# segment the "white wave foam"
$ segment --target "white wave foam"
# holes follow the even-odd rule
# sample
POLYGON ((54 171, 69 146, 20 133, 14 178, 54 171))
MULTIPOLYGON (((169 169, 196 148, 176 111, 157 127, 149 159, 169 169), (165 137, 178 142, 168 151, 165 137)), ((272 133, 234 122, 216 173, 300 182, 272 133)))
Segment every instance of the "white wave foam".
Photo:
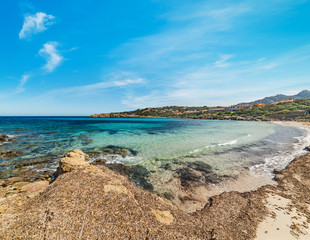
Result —
POLYGON ((202 150, 200 149, 195 149, 189 152, 191 154, 196 153, 202 150))
POLYGON ((11 139, 12 138, 14 138, 18 135, 8 134, 10 135, 6 135, 11 139))
POLYGON ((264 163, 258 164, 250 167, 250 172, 255 175, 267 176, 271 178, 273 177, 273 170, 276 168, 280 169, 284 169, 292 160, 307 153, 304 149, 304 148, 310 144, 310 130, 305 128, 303 128, 303 129, 307 130, 307 134, 303 136, 298 137, 294 137, 299 141, 297 143, 293 144, 293 149, 289 151, 283 152, 278 152, 279 154, 280 155, 264 159, 264 163))
POLYGON ((228 142, 218 144, 218 146, 224 146, 229 145, 233 145, 237 143, 237 140, 236 139, 228 142))
POLYGON ((141 157, 131 156, 122 157, 121 155, 115 154, 107 154, 100 158, 107 160, 106 163, 109 164, 139 164, 143 159, 141 157))

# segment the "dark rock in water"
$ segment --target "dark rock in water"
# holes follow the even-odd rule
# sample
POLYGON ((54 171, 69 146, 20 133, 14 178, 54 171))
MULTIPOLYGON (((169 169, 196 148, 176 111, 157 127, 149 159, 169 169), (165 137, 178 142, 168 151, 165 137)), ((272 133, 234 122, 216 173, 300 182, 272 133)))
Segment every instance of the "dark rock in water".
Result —
POLYGON ((1 134, 0 135, 0 142, 5 142, 10 138, 8 136, 1 134))
POLYGON ((180 180, 183 187, 190 187, 193 183, 194 185, 201 184, 211 184, 218 183, 220 179, 218 175, 212 172, 212 168, 210 165, 200 161, 195 161, 197 162, 186 163, 187 167, 180 169, 177 170, 176 173, 180 180))
POLYGON ((8 138, 8 136, 1 134, 0 135, 0 142, 5 142, 8 138))
POLYGON ((197 162, 192 162, 188 163, 188 167, 189 167, 198 171, 203 172, 209 174, 207 173, 212 173, 212 167, 210 165, 200 161, 195 161, 197 162))
POLYGON ((178 169, 176 172, 178 175, 181 181, 181 185, 184 187, 189 187, 191 182, 199 182, 201 178, 201 176, 198 176, 192 172, 190 168, 184 168, 182 169, 178 169))
POLYGON ((130 148, 126 148, 112 145, 109 145, 105 147, 108 149, 116 151, 119 150, 124 152, 125 150, 130 152, 130 154, 133 154, 131 155, 136 156, 138 153, 138 151, 136 151, 130 148))
POLYGON ((5 158, 11 158, 16 157, 20 155, 21 155, 21 154, 15 151, 8 151, 4 152, 0 152, 0 159, 5 158))
POLYGON ((310 151, 310 146, 308 146, 304 148, 304 150, 309 151, 310 151))
POLYGON ((154 189, 153 185, 149 182, 148 178, 150 177, 150 172, 144 167, 138 165, 132 166, 128 166, 121 164, 106 164, 106 166, 112 170, 116 171, 123 175, 127 176, 134 184, 140 187, 150 191, 153 191, 154 189))
POLYGON ((19 168, 29 166, 43 164, 50 163, 53 161, 49 160, 35 160, 33 161, 25 162, 17 164, 15 167, 15 168, 19 168))
POLYGON ((103 159, 97 159, 91 164, 96 165, 105 165, 107 160, 103 159))
POLYGON ((164 163, 166 164, 163 164, 159 167, 164 169, 167 170, 171 170, 172 168, 170 164, 168 163, 164 163))
POLYGON ((92 139, 88 138, 89 137, 85 135, 81 135, 80 137, 79 135, 79 139, 81 140, 82 145, 83 145, 85 146, 90 144, 94 141, 92 139))
POLYGON ((280 169, 274 169, 273 173, 276 174, 282 174, 282 170, 280 169))
POLYGON ((92 157, 96 158, 101 157, 108 154, 116 154, 121 156, 124 158, 129 155, 137 156, 138 152, 130 148, 126 148, 118 146, 110 145, 107 146, 102 148, 90 149, 89 149, 87 153, 92 157))
POLYGON ((6 135, 0 134, 0 143, 3 142, 13 142, 17 140, 13 139, 6 135))

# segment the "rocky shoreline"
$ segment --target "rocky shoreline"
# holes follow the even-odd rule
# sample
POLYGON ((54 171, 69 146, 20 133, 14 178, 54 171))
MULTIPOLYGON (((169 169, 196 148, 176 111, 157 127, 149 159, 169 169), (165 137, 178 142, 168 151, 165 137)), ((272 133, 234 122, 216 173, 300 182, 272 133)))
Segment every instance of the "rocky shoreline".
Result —
POLYGON ((241 193, 235 191, 227 192, 211 197, 203 208, 193 213, 187 213, 179 209, 168 200, 135 186, 125 177, 113 171, 102 165, 95 166, 86 162, 88 156, 79 150, 75 150, 64 157, 60 162, 56 180, 52 182, 38 180, 32 183, 21 183, 16 179, 5 185, 2 183, 0 199, 0 239, 7 239, 153 239, 280 239, 284 238, 276 238, 279 234, 288 232, 287 239, 305 239, 309 237, 310 210, 309 206, 310 202, 310 153, 295 159, 289 164, 285 170, 277 170, 275 175, 276 185, 267 185, 253 191, 241 193), (284 215, 289 216, 287 222, 281 225, 284 215))
POLYGON ((296 119, 291 119, 281 120, 277 118, 273 118, 269 117, 268 118, 264 117, 248 117, 236 116, 226 115, 222 116, 210 115, 200 115, 192 117, 188 117, 175 115, 176 116, 171 117, 151 116, 137 115, 133 114, 113 113, 103 113, 99 114, 95 114, 88 116, 91 118, 143 118, 147 119, 152 118, 170 118, 191 119, 195 119, 216 120, 222 120, 243 121, 270 121, 291 122, 301 122, 301 123, 305 122, 309 122, 309 119, 302 118, 296 119))
MULTIPOLYGON (((253 117, 230 116, 218 116, 198 115, 200 116, 192 117, 188 117, 189 120, 190 119, 198 119, 217 120, 223 120, 252 121, 273 121, 273 119, 262 118, 258 117, 257 118, 253 117)), ((131 114, 113 113, 102 113, 100 114, 94 114, 89 116, 89 117, 94 118, 184 118, 182 119, 187 118, 187 117, 178 116, 178 115, 171 117, 150 116, 144 116, 131 114)))

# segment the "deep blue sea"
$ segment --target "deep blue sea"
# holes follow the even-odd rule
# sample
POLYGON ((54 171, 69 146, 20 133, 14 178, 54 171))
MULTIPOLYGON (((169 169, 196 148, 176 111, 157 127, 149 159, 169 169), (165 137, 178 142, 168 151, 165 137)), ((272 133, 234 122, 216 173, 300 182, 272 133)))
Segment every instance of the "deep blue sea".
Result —
POLYGON ((207 164, 215 174, 222 175, 235 176, 245 169, 250 169, 253 174, 270 175, 273 169, 277 167, 285 167, 295 154, 299 154, 301 148, 309 139, 308 132, 303 129, 267 122, 227 121, 209 120, 177 119, 110 119, 79 117, 0 117, 0 133, 8 135, 16 141, 0 145, 0 151, 16 151, 21 155, 11 158, 0 158, 0 179, 10 177, 27 170, 34 172, 56 169, 58 161, 65 153, 75 149, 81 149, 91 156, 90 161, 94 161, 98 158, 105 159, 108 164, 122 164, 132 167, 139 166, 145 170, 144 174, 153 185, 160 184, 161 179, 168 179, 182 169, 194 166, 199 170, 193 163, 207 164), (42 164, 31 165, 21 168, 17 164, 42 160, 42 164), (117 154, 114 149, 124 149, 128 152, 124 155, 117 154))

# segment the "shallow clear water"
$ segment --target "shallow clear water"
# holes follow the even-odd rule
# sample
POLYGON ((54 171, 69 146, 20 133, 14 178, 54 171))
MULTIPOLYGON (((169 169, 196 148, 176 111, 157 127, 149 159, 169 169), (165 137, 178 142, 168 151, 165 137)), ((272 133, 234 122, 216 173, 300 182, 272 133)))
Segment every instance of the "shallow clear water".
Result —
POLYGON ((66 152, 79 148, 88 153, 102 151, 107 147, 130 149, 130 153, 125 157, 113 154, 107 154, 103 156, 110 163, 121 163, 131 166, 141 166, 148 173, 147 177, 153 180, 154 185, 160 178, 171 176, 180 169, 187 168, 189 163, 202 162, 211 166, 213 172, 220 175, 237 175, 243 168, 251 168, 255 174, 268 174, 276 166, 290 160, 278 157, 273 165, 273 159, 267 163, 271 166, 267 167, 264 161, 268 158, 291 155, 295 145, 301 144, 307 134, 305 130, 267 122, 222 121, 212 120, 172 119, 105 119, 78 117, 0 117, 0 133, 8 135, 18 140, 12 143, 6 143, 0 146, 0 150, 13 150, 22 154, 18 157, 0 160, 0 169, 3 178, 12 175, 17 164, 35 159, 43 159, 54 155, 53 161, 44 165, 44 169, 56 169, 59 158, 66 152))

